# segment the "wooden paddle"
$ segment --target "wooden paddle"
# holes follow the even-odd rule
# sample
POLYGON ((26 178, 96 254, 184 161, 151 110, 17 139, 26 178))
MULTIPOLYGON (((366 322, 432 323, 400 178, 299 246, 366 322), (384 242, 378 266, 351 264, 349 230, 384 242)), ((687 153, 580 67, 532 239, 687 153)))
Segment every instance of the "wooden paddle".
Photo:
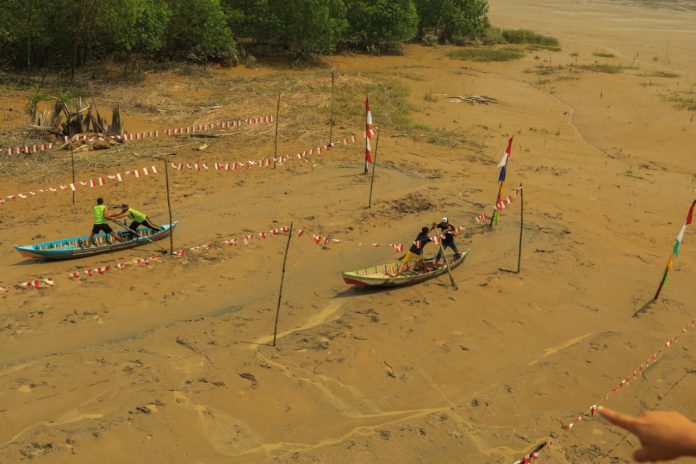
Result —
POLYGON ((161 253, 163 254, 167 254, 168 252, 167 250, 147 237, 137 232, 137 230, 133 230, 127 227, 125 224, 115 220, 111 220, 116 224, 117 224, 126 230, 135 234, 142 238, 161 249, 161 253))
POLYGON ((442 253, 445 265, 446 268, 450 279, 452 287, 455 289, 453 290, 458 290, 458 287, 453 278, 446 254, 444 248, 442 244, 441 238, 439 238, 437 232, 436 233, 435 237, 438 237, 438 244, 442 253))

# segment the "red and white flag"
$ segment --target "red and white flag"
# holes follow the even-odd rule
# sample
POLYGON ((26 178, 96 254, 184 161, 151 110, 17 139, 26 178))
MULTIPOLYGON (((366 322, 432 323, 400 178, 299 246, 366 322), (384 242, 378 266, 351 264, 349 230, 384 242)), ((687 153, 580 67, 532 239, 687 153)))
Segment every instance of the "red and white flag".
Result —
POLYGON ((372 133, 372 117, 369 105, 369 100, 366 96, 365 104, 366 116, 366 129, 365 136, 366 140, 365 153, 365 174, 368 174, 369 165, 372 161, 371 141, 372 133))

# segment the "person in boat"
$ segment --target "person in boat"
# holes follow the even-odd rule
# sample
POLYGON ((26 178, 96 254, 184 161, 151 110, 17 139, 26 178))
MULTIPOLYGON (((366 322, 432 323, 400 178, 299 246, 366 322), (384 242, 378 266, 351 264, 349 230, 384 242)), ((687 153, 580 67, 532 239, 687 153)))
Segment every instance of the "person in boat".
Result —
POLYGON ((430 229, 425 225, 417 236, 406 255, 402 258, 399 266, 397 272, 393 274, 394 277, 407 270, 411 262, 415 261, 423 268, 425 268, 425 264, 423 261, 423 252, 426 244, 432 241, 429 235, 430 229))
POLYGON ((456 235, 456 230, 454 226, 450 224, 447 217, 443 217, 439 224, 433 223, 431 230, 437 229, 441 229, 442 245, 436 256, 435 263, 436 266, 440 266, 440 262, 443 258, 443 250, 446 248, 450 248, 453 250, 455 259, 459 259, 461 257, 453 237, 456 235))
POLYGON ((154 231, 162 231, 162 228, 152 223, 152 222, 147 215, 137 210, 130 208, 128 204, 123 204, 121 207, 121 212, 110 217, 111 220, 116 220, 122 218, 128 217, 131 221, 129 228, 132 232, 130 238, 134 238, 139 235, 137 232, 138 227, 142 225, 154 231))
POLYGON ((111 228, 108 223, 108 221, 112 217, 108 215, 108 209, 104 202, 103 198, 97 198, 97 203, 93 208, 94 222, 91 234, 87 242, 88 247, 93 245, 96 246, 94 239, 95 234, 102 232, 110 235, 113 241, 121 242, 123 241, 111 228))

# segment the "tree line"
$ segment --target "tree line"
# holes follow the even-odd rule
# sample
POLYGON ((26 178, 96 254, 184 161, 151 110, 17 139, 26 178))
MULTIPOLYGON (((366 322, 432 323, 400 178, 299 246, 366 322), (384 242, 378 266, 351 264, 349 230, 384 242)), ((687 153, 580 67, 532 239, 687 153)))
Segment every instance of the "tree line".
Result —
POLYGON ((408 41, 451 42, 471 40, 481 37, 487 25, 488 0, 1 0, 0 5, 0 64, 16 68, 70 68, 74 75, 75 68, 87 63, 113 57, 127 65, 143 58, 164 59, 183 59, 197 62, 218 61, 236 62, 244 50, 255 49, 286 53, 300 60, 318 53, 332 53, 339 49, 353 49, 379 53, 395 49, 408 41))

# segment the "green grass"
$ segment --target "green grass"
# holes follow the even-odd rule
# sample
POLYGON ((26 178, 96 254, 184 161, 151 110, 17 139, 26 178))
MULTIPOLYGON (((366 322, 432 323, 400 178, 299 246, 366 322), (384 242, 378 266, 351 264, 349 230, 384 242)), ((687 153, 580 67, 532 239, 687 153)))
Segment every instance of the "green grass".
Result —
POLYGON ((545 36, 526 29, 506 30, 498 28, 490 27, 484 30, 482 41, 484 45, 509 44, 526 45, 529 51, 543 50, 560 51, 561 49, 558 39, 550 36, 545 36))
POLYGON ((685 109, 689 111, 696 111, 696 91, 691 90, 689 91, 675 91, 669 95, 663 96, 664 99, 675 104, 678 108, 685 109))
POLYGON ((592 53, 593 56, 598 57, 610 58, 614 58, 615 56, 613 53, 596 51, 592 53))
POLYGON ((676 78, 680 77, 680 75, 676 73, 665 71, 655 71, 653 72, 641 74, 641 77, 647 77, 668 78, 676 78))
POLYGON ((608 64, 602 64, 594 63, 596 64, 584 65, 578 65, 574 67, 587 71, 597 72, 611 74, 615 74, 623 72, 623 70, 631 68, 624 66, 620 65, 608 64))
POLYGON ((525 51, 518 48, 506 47, 499 48, 488 46, 482 46, 484 47, 466 48, 453 51, 448 53, 448 57, 452 58, 478 62, 486 62, 507 61, 519 59, 525 56, 525 51))
POLYGON ((428 91, 423 97, 425 101, 430 102, 437 102, 438 100, 438 98, 432 94, 432 91, 428 91))
POLYGON ((507 43, 516 44, 532 44, 550 47, 559 47, 559 40, 550 36, 545 36, 526 29, 516 29, 514 30, 503 30, 502 35, 507 43))

